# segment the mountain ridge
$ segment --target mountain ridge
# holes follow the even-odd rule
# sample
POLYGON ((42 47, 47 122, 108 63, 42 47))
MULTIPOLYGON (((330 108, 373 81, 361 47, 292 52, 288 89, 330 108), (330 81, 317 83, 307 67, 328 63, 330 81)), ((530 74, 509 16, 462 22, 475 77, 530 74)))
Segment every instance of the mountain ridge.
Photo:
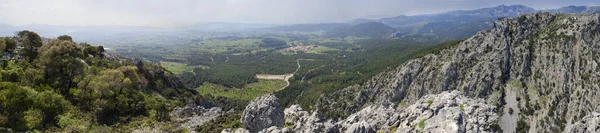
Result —
POLYGON ((451 45, 435 54, 430 54, 411 60, 397 68, 393 70, 374 77, 368 82, 361 85, 352 86, 329 95, 325 95, 317 104, 317 110, 322 111, 324 116, 346 116, 354 113, 368 106, 381 106, 393 108, 403 105, 413 103, 424 95, 438 93, 450 90, 458 90, 463 92, 466 96, 486 99, 487 103, 498 106, 500 115, 509 118, 501 118, 498 122, 500 128, 505 131, 561 131, 588 114, 599 111, 598 99, 592 98, 600 95, 594 91, 594 83, 599 73, 588 73, 596 69, 597 59, 592 59, 599 51, 594 47, 599 45, 600 15, 596 14, 590 15, 555 15, 548 13, 539 13, 511 18, 504 18, 494 23, 495 28, 478 32, 476 35, 460 43, 451 45), (516 115, 508 114, 508 109, 522 112, 516 115), (503 123, 510 120, 519 124, 512 126, 503 123), (517 103, 505 103, 513 100, 517 103))

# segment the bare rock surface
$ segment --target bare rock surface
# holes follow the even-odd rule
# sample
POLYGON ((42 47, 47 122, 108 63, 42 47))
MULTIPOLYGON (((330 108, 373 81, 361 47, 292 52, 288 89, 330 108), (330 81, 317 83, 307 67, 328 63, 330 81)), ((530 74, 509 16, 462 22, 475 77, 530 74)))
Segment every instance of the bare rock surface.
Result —
POLYGON ((564 132, 569 133, 596 133, 600 132, 600 113, 594 112, 593 113, 589 115, 582 118, 582 120, 578 121, 571 125, 567 127, 566 128, 564 132))
POLYGON ((400 120, 397 132, 398 133, 409 131, 407 132, 450 132, 463 133, 486 132, 494 132, 493 126, 497 125, 498 116, 495 112, 495 106, 489 105, 482 99, 473 99, 466 97, 459 91, 452 91, 450 92, 442 92, 441 94, 433 95, 427 95, 423 97, 414 104, 401 111, 400 116, 400 120))
POLYGON ((243 128, 239 128, 235 129, 225 129, 220 133, 250 133, 249 131, 243 128))
POLYGON ((271 127, 271 126, 282 127, 284 126, 284 114, 283 109, 278 102, 278 98, 274 95, 266 95, 268 96, 263 96, 256 99, 250 102, 250 104, 246 106, 241 119, 242 124, 252 133, 255 133, 263 129, 271 127))
POLYGON ((352 114, 347 118, 334 122, 332 120, 319 118, 316 110, 310 116, 307 111, 303 111, 298 105, 293 105, 285 109, 286 123, 294 126, 288 127, 279 130, 295 132, 316 132, 349 133, 364 133, 387 132, 395 132, 399 133, 408 132, 459 132, 463 133, 468 132, 493 132, 498 130, 493 128, 497 127, 498 117, 495 106, 487 104, 484 99, 475 99, 464 96, 462 92, 458 91, 447 91, 440 94, 426 95, 412 105, 405 108, 390 108, 377 105, 369 106, 356 113, 352 114))
POLYGON ((334 132, 338 130, 335 124, 330 120, 324 119, 319 116, 318 111, 314 111, 311 113, 308 112, 303 110, 299 105, 291 105, 291 106, 285 109, 285 120, 286 124, 290 124, 291 125, 290 129, 294 132, 301 133, 324 132, 334 132))
POLYGON ((233 110, 228 111, 224 111, 219 107, 214 107, 207 109, 205 107, 201 106, 194 106, 188 105, 190 106, 186 106, 173 109, 173 111, 168 115, 170 115, 172 120, 181 122, 180 127, 184 128, 192 132, 195 128, 200 126, 206 122, 208 122, 224 114, 233 112, 233 110))

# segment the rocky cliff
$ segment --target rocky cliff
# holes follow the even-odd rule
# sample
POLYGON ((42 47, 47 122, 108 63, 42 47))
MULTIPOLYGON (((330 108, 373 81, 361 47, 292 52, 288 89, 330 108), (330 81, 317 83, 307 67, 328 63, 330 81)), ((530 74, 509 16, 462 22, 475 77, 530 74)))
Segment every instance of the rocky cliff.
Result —
POLYGON ((283 109, 278 102, 278 98, 273 95, 268 95, 266 96, 260 97, 252 101, 245 109, 242 116, 241 121, 244 126, 252 133, 255 133, 264 129, 268 128, 272 126, 279 127, 284 127, 284 114, 283 109))
MULTIPOLYGON (((537 131, 541 132, 564 131, 566 126, 574 125, 593 112, 600 112, 600 93, 598 84, 600 79, 599 63, 600 43, 600 14, 584 15, 555 15, 548 13, 539 13, 511 18, 505 18, 495 22, 493 29, 482 31, 458 44, 449 46, 435 54, 428 54, 420 58, 413 59, 393 70, 376 76, 368 82, 361 85, 352 86, 323 97, 316 105, 322 116, 336 116, 342 119, 370 107, 376 106, 380 108, 395 108, 417 103, 419 99, 428 94, 437 94, 445 91, 456 90, 463 92, 468 97, 485 99, 486 103, 497 106, 496 112, 500 115, 498 123, 500 128, 505 131, 537 131)), ((380 130, 379 124, 375 124, 374 130, 380 130)))
MULTIPOLYGON (((389 108, 375 105, 367 107, 356 113, 342 120, 336 121, 320 117, 319 112, 315 111, 311 113, 304 111, 297 105, 293 105, 284 110, 285 116, 285 127, 275 125, 267 126, 256 126, 264 122, 247 123, 255 125, 253 126, 246 126, 246 129, 225 129, 222 133, 247 132, 272 133, 310 133, 319 132, 338 133, 342 132, 349 133, 369 133, 382 132, 389 133, 420 132, 485 132, 498 131, 497 125, 498 117, 495 106, 486 104, 485 100, 468 98, 458 91, 450 91, 439 94, 433 94, 425 96, 412 105, 404 108, 389 108)), ((283 118, 265 117, 262 119, 279 119, 283 120, 283 118)), ((262 106, 262 107, 274 109, 274 106, 262 106)), ((246 110, 250 112, 261 112, 256 110, 246 110)), ((243 117, 242 122, 247 125, 243 117)))

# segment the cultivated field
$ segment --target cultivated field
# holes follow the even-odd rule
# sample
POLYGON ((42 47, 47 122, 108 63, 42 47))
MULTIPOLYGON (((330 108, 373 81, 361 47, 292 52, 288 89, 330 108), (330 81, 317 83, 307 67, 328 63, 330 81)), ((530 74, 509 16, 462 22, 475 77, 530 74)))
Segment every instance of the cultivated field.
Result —
POLYGON ((259 79, 275 80, 285 80, 286 76, 288 76, 292 74, 279 75, 263 74, 256 74, 256 78, 259 79))

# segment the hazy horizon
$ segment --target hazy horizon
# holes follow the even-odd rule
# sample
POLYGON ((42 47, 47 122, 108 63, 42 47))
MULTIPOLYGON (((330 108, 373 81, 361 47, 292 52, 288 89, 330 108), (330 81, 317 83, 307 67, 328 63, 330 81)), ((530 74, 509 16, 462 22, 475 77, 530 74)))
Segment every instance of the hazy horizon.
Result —
POLYGON ((590 0, 563 1, 559 0, 534 0, 530 1, 508 0, 504 1, 484 0, 376 0, 372 1, 360 0, 281 0, 277 1, 269 0, 182 0, 170 1, 148 0, 132 0, 128 1, 112 0, 66 0, 46 1, 24 0, 0 0, 0 24, 25 25, 35 24, 65 26, 177 26, 212 22, 229 23, 264 24, 292 24, 345 22, 357 19, 374 19, 404 15, 413 15, 437 13, 455 10, 469 10, 481 8, 494 7, 500 5, 523 5, 537 9, 546 9, 557 8, 572 5, 597 5, 598 1, 590 0))

